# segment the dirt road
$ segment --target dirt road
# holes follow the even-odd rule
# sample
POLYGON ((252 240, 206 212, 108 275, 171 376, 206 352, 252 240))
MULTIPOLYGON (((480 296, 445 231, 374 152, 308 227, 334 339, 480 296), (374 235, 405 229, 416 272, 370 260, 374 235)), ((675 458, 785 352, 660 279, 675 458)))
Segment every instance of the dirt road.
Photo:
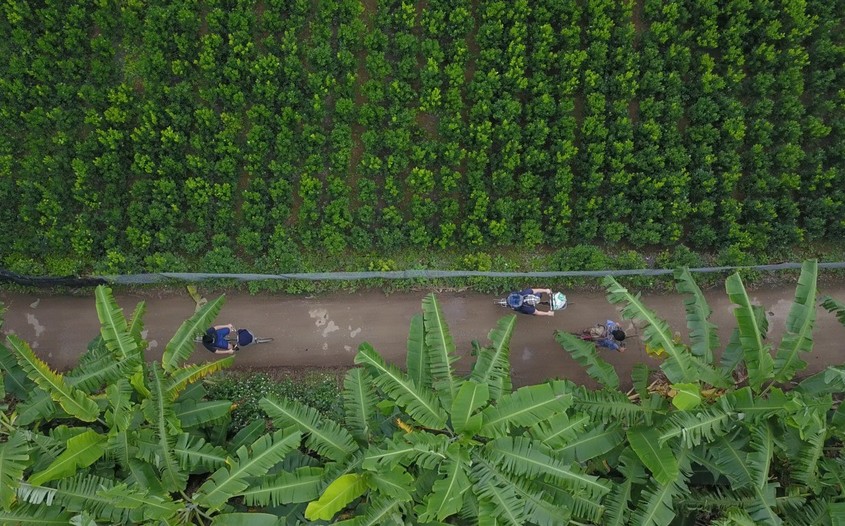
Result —
MULTIPOLYGON (((256 334, 275 337, 272 343, 245 349, 236 356, 236 368, 351 366, 359 343, 369 342, 390 361, 403 366, 410 317, 421 310, 422 293, 385 295, 377 290, 350 294, 335 294, 309 298, 281 295, 229 294, 218 321, 251 328, 256 334)), ((99 328, 92 290, 82 297, 0 293, 0 299, 7 309, 2 333, 14 333, 29 342, 39 356, 60 371, 71 368, 99 328)), ((608 318, 618 318, 615 307, 609 304, 603 294, 569 293, 570 307, 553 317, 519 316, 510 347, 513 376, 515 385, 535 383, 553 377, 565 377, 583 383, 590 383, 583 371, 553 339, 554 330, 575 331, 608 318)), ((457 368, 467 372, 475 359, 469 355, 473 338, 485 344, 488 332, 507 311, 493 304, 491 296, 472 293, 443 293, 438 295, 460 355, 457 368)), ((146 301, 145 336, 149 343, 147 359, 159 361, 164 347, 183 320, 191 316, 196 306, 187 293, 117 294, 118 302, 128 317, 139 301, 146 301)), ((814 352, 806 357, 810 373, 829 365, 845 363, 845 328, 828 311, 818 307, 814 352)), ((795 288, 787 287, 752 291, 752 301, 767 308, 770 327, 768 343, 778 346, 795 288)), ((645 294, 642 301, 667 320, 672 327, 686 335, 682 295, 645 294)), ((706 292, 723 345, 735 325, 731 305, 723 289, 706 292)), ((658 363, 647 356, 635 333, 625 354, 607 353, 604 357, 615 365, 624 384, 630 382, 630 368, 638 362, 658 363)), ((845 286, 825 287, 819 291, 845 301, 845 286)), ((191 358, 195 361, 211 360, 215 357, 200 346, 191 358)))

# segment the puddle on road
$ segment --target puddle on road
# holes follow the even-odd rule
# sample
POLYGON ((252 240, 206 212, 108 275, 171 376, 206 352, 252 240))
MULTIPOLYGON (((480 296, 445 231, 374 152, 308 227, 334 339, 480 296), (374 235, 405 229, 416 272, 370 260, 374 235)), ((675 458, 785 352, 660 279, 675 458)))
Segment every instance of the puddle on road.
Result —
MULTIPOLYGON (((148 342, 147 348, 151 350, 156 349, 159 345, 157 341, 158 340, 148 340, 147 344, 148 342)), ((148 329, 144 329, 141 333, 141 337, 142 339, 147 340, 148 334, 149 333, 148 329)))
POLYGON ((533 352, 529 347, 524 347, 522 353, 522 360, 524 361, 530 361, 534 353, 533 352))
POLYGON ((336 325, 334 321, 330 320, 329 320, 328 324, 324 330, 322 332, 323 338, 327 337, 329 333, 334 332, 340 329, 340 327, 336 325))
POLYGON ((315 309, 309 310, 309 316, 312 318, 317 318, 315 323, 318 328, 326 324, 328 319, 328 313, 326 309, 319 308, 321 309, 315 309))
POLYGON ((34 314, 28 313, 26 315, 27 323, 32 326, 35 332, 35 336, 36 338, 41 336, 45 329, 45 327, 39 323, 34 314))

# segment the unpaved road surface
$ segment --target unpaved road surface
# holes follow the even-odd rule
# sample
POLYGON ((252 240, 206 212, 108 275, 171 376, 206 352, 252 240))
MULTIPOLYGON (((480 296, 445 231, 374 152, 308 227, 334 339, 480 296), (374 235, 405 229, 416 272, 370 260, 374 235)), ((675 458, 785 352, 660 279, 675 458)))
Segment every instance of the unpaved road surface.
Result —
MULTIPOLYGON (((229 293, 217 322, 249 328, 258 335, 275 337, 272 343, 246 348, 236 355, 235 368, 245 368, 351 367, 359 344, 367 341, 389 361, 404 367, 406 343, 410 318, 421 311, 423 292, 386 295, 378 291, 307 297, 229 293)), ((25 295, 0 291, 0 299, 7 308, 1 332, 15 334, 29 342, 39 356, 59 371, 72 368, 99 328, 92 289, 79 296, 25 295)), ((619 319, 616 308, 601 293, 569 293, 570 306, 553 317, 519 316, 510 347, 514 384, 519 385, 541 382, 548 378, 565 377, 580 383, 592 384, 580 366, 553 340, 554 330, 575 331, 609 318, 619 319)), ((486 345, 488 333, 508 311, 493 304, 492 296, 466 292, 450 292, 437 294, 461 358, 456 365, 459 371, 468 372, 475 360, 470 354, 474 338, 486 345)), ((147 360, 160 360, 163 349, 182 321, 193 315, 196 305, 186 292, 117 293, 116 298, 128 318, 139 301, 146 301, 145 337, 149 343, 147 360)), ((845 364, 845 327, 824 309, 818 306, 814 352, 804 357, 809 365, 806 372, 816 372, 829 365, 845 364)), ((794 293, 793 286, 750 291, 753 302, 766 307, 770 331, 766 342, 777 348, 794 293)), ((616 367, 624 384, 629 384, 632 365, 644 362, 654 367, 659 363, 648 356, 629 322, 623 322, 630 335, 626 354, 606 352, 603 356, 616 367)), ((644 294, 643 302, 669 322, 671 328, 687 335, 682 295, 644 294)), ((731 304, 722 288, 704 293, 713 311, 711 319, 718 327, 723 346, 735 325, 731 304)), ((821 287, 819 292, 845 301, 845 285, 821 287)), ((217 358, 199 345, 191 361, 213 360, 217 358)))

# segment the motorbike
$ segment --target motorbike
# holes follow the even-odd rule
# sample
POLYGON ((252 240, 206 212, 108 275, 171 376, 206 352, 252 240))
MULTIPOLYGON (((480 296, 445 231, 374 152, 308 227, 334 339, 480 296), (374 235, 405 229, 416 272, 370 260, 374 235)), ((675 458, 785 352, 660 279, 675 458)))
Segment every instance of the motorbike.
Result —
MULTIPOLYGON (((268 343, 274 341, 274 338, 270 337, 259 337, 253 334, 250 330, 243 328, 230 332, 225 339, 229 342, 235 344, 236 350, 252 345, 268 343)), ((202 335, 193 338, 195 343, 202 343, 202 335)))
POLYGON ((564 310, 568 305, 567 296, 561 292, 556 292, 552 293, 549 301, 542 301, 540 296, 535 294, 528 294, 524 295, 519 292, 512 292, 506 297, 493 300, 495 304, 512 309, 516 309, 525 304, 533 306, 540 305, 548 305, 552 311, 564 310))

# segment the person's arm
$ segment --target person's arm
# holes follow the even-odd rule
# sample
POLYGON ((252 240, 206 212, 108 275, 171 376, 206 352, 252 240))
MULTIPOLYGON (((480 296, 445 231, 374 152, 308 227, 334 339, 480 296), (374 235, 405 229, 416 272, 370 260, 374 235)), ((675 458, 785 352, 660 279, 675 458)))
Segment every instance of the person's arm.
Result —
POLYGON ((227 350, 221 349, 217 349, 215 352, 215 354, 225 355, 232 354, 235 352, 233 348, 232 350, 231 348, 227 350))
POLYGON ((555 315, 554 311, 547 311, 535 310, 534 314, 536 315, 543 316, 553 316, 555 315))
POLYGON ((223 325, 215 325, 214 328, 216 330, 222 329, 226 328, 230 330, 234 330, 234 326, 231 324, 227 324, 223 325))
POLYGON ((545 293, 551 296, 553 290, 549 289, 537 288, 533 288, 534 293, 538 295, 545 293))

